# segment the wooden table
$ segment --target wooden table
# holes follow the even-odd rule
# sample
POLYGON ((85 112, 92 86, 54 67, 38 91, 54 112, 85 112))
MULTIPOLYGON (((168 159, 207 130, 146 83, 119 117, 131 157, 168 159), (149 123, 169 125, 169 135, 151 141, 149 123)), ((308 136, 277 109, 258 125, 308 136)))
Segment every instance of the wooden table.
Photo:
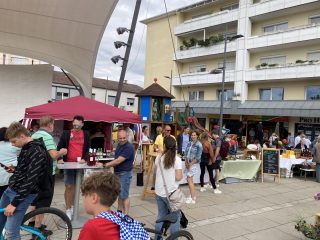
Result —
POLYGON ((148 169, 146 178, 144 184, 143 193, 142 191, 141 199, 144 200, 144 197, 147 195, 154 196, 155 193, 154 190, 149 190, 148 187, 150 179, 151 174, 153 170, 153 164, 155 160, 158 155, 159 154, 155 152, 153 153, 149 153, 148 156, 148 169))
POLYGON ((145 171, 146 169, 146 164, 149 152, 149 145, 150 147, 151 143, 143 143, 141 144, 142 146, 142 157, 143 155, 142 160, 142 171, 145 171))

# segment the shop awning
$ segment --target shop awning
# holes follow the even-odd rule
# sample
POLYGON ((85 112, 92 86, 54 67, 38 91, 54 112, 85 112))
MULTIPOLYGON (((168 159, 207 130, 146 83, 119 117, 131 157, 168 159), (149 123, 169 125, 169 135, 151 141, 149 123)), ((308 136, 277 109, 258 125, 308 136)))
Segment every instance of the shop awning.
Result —
MULTIPOLYGON (((303 117, 320 117, 320 101, 291 100, 283 101, 254 101, 248 100, 241 104, 240 101, 224 101, 224 114, 243 115, 271 116, 303 117)), ((220 110, 220 101, 190 101, 189 103, 195 114, 219 114, 220 110)), ((185 105, 183 101, 175 101, 171 104, 173 108, 177 108, 181 111, 184 111, 185 105)))
POLYGON ((106 26, 118 0, 101 0, 97 1, 81 0, 42 0, 44 1, 34 0, 21 1, 13 0, 0 0, 0 52, 18 55, 40 60, 62 68, 71 74, 80 84, 86 96, 91 96, 91 92, 92 80, 98 49, 106 26))
POLYGON ((81 96, 77 96, 69 99, 58 101, 37 106, 31 107, 26 109, 25 114, 25 119, 38 119, 43 116, 48 115, 52 116, 56 120, 73 120, 74 115, 82 115, 85 119, 85 121, 103 122, 114 123, 141 123, 141 116, 136 114, 131 113, 121 109, 81 96))

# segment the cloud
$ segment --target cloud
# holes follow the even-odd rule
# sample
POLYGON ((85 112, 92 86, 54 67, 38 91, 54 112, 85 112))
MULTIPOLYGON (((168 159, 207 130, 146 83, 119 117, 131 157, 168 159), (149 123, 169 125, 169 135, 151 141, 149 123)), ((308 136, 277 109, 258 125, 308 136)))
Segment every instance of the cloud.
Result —
MULTIPOLYGON (((119 1, 111 17, 102 39, 98 53, 95 69, 94 77, 106 78, 119 81, 121 70, 121 62, 115 65, 110 61, 111 57, 117 55, 124 56, 125 52, 125 47, 115 49, 113 42, 116 41, 120 41, 127 42, 128 34, 117 35, 116 27, 123 27, 130 28, 136 1, 128 0, 119 0, 119 1)), ((129 83, 137 84, 143 87, 144 77, 145 55, 146 36, 147 30, 145 25, 139 22, 139 21, 165 12, 164 2, 157 0, 144 0, 141 4, 138 20, 129 59, 128 66, 125 79, 126 78, 129 83)), ((167 0, 168 11, 194 3, 194 0, 167 0)))

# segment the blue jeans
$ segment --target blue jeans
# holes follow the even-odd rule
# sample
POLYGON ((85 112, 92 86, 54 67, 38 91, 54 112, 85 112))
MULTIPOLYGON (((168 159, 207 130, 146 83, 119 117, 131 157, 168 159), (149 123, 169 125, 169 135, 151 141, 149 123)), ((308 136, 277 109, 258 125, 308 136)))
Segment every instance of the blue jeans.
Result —
POLYGON ((121 190, 119 195, 119 199, 123 200, 129 198, 129 193, 132 176, 132 170, 128 171, 118 172, 115 172, 115 175, 119 178, 121 186, 121 190))
MULTIPOLYGON (((157 219, 158 219, 162 218, 170 213, 169 207, 169 203, 166 197, 163 197, 156 195, 156 199, 158 208, 158 214, 157 219)), ((175 212, 178 214, 178 218, 176 222, 171 224, 170 226, 170 230, 171 234, 179 230, 180 230, 180 219, 181 217, 180 210, 179 210, 175 212)), ((163 223, 156 223, 155 228, 155 230, 160 232, 162 227, 163 223)), ((155 240, 157 240, 158 235, 155 235, 155 240)))
POLYGON ((319 182, 320 182, 320 163, 316 163, 316 181, 319 182))
MULTIPOLYGON (((0 232, 1 234, 5 226, 6 228, 6 232, 9 240, 19 240, 21 239, 20 234, 20 227, 22 223, 23 219, 24 216, 31 202, 36 198, 37 194, 29 194, 24 201, 19 204, 15 210, 13 216, 7 217, 2 213, 0 213, 0 232)), ((6 208, 14 198, 16 196, 16 192, 9 187, 8 187, 3 194, 0 201, 0 208, 6 208)))

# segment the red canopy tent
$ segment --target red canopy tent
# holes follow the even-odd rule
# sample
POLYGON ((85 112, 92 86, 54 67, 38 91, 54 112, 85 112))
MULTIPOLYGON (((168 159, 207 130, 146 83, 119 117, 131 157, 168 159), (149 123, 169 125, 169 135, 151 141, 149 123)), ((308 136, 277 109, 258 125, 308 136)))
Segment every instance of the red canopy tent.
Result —
POLYGON ((100 122, 117 123, 141 123, 141 116, 136 114, 131 113, 121 109, 82 96, 78 96, 72 98, 36 106, 25 109, 25 120, 30 119, 40 119, 43 115, 48 115, 52 116, 56 120, 67 120, 71 121, 75 115, 82 115, 86 121, 100 122))

